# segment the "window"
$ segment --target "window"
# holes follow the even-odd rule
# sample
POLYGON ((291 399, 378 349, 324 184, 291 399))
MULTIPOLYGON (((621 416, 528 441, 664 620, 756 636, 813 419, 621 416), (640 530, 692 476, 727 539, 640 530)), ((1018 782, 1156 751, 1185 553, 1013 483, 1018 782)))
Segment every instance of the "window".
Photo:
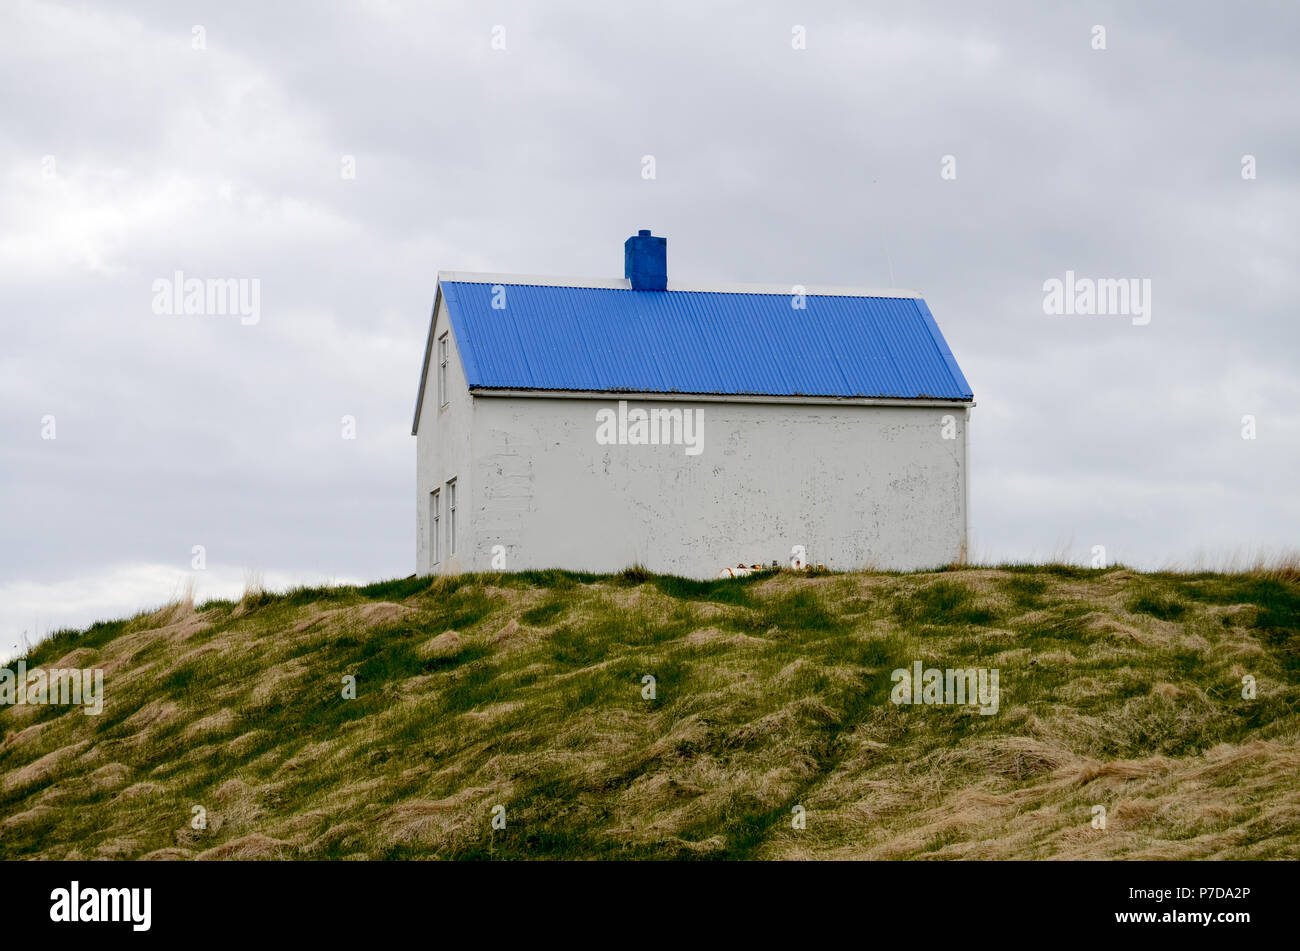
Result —
POLYGON ((431 531, 431 564, 437 565, 440 561, 440 494, 438 489, 431 492, 430 505, 431 531))
POLYGON ((456 480, 452 479, 447 482, 448 496, 448 553, 453 556, 456 551, 456 480))
POLYGON ((444 333, 439 339, 438 389, 439 406, 446 406, 448 402, 447 391, 448 358, 449 346, 448 334, 444 333))

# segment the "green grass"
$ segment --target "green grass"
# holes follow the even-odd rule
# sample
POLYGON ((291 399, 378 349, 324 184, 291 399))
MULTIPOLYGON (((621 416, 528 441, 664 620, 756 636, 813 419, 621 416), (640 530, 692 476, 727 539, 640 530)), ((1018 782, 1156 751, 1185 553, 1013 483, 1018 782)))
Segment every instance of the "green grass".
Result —
POLYGON ((1149 615, 1163 620, 1176 621, 1182 618, 1186 612, 1186 605, 1172 597, 1157 592, 1147 591, 1139 594, 1128 602, 1127 606, 1130 611, 1149 615))
POLYGON ((978 602, 972 591, 960 583, 944 579, 924 586, 896 602, 894 610, 896 617, 905 623, 917 625, 954 625, 958 624, 987 625, 994 621, 994 613, 986 606, 978 602))
POLYGON ((1018 565, 924 573, 777 573, 703 582, 631 569, 613 577, 554 571, 397 579, 358 587, 302 588, 155 612, 56 634, 29 651, 28 664, 52 666, 74 650, 77 666, 107 668, 103 715, 50 705, 0 708, 0 858, 226 857, 519 859, 1016 858, 1297 858, 1300 850, 1300 583, 1289 574, 1140 574, 1124 569, 1018 565), (986 717, 969 707, 894 705, 892 672, 918 661, 931 668, 988 667, 1000 670, 1000 710, 986 717), (1114 805, 1118 817, 1104 836, 1090 830, 1091 806, 1114 805), (194 803, 216 820, 202 833, 187 826, 194 803), (491 810, 506 807, 506 829, 491 829, 491 810), (806 809, 807 828, 792 829, 791 809, 806 809), (1241 695, 1246 677, 1255 679, 1255 698, 1241 695))

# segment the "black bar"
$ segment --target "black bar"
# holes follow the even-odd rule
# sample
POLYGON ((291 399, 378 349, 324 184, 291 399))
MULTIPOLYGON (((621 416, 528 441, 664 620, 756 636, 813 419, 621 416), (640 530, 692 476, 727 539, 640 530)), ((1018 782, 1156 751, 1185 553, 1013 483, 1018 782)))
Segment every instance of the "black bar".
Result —
POLYGON ((1077 863, 1067 862, 945 863, 804 863, 538 862, 462 863, 414 862, 42 863, 0 865, 12 934, 113 935, 129 940, 269 937, 364 939, 406 927, 425 934, 431 925, 456 922, 460 934, 499 937, 517 931, 535 941, 558 928, 611 928, 591 935, 617 941, 651 931, 666 940, 664 929, 691 922, 692 934, 766 934, 787 928, 844 929, 874 942, 886 936, 949 943, 1036 934, 1048 944, 1091 936, 1202 936, 1217 943, 1290 930, 1293 863, 1077 863), (149 930, 135 931, 132 922, 53 922, 54 890, 70 890, 75 880, 83 903, 87 890, 149 888, 149 930), (1249 920, 1198 922, 1176 916, 1245 914, 1249 920), (1155 913, 1154 921, 1118 921, 1118 914, 1155 913))

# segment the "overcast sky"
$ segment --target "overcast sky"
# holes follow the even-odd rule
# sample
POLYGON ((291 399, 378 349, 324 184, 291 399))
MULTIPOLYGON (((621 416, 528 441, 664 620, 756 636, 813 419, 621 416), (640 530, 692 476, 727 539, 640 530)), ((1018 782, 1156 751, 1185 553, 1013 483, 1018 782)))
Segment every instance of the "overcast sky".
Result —
POLYGON ((1282 549, 1300 541, 1300 387, 1293 372, 1300 346, 1300 7, 1294 4, 1102 3, 711 3, 144 2, 97 4, 15 1, 0 10, 0 653, 59 628, 161 604, 194 575, 201 597, 238 594, 250 569, 269 584, 403 577, 414 569, 414 443, 410 425, 437 269, 622 277, 622 240, 642 227, 667 236, 670 279, 920 288, 976 393, 971 458, 973 555, 984 560, 1087 559, 1102 544, 1109 559, 1149 567, 1282 549), (1150 280, 1150 318, 1045 315, 1044 281, 1077 277, 1150 280), (259 281, 259 319, 156 314, 154 283, 184 276, 259 281), (207 570, 191 571, 194 545, 205 546, 207 570), (341 439, 342 416, 356 417, 356 439, 341 439), (642 177, 644 155, 655 156, 655 179, 642 177), (1245 415, 1254 416, 1256 439, 1242 439, 1245 415))

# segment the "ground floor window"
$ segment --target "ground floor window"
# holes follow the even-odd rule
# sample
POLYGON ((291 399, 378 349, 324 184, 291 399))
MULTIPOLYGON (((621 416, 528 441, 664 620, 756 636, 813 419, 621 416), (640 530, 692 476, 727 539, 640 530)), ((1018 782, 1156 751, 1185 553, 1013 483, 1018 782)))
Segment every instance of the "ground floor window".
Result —
POLYGON ((456 551, 456 479, 447 481, 448 501, 448 553, 454 555, 456 551))
POLYGON ((438 564, 440 560, 440 490, 432 490, 430 500, 430 508, 431 530, 430 534, 431 564, 438 564))

